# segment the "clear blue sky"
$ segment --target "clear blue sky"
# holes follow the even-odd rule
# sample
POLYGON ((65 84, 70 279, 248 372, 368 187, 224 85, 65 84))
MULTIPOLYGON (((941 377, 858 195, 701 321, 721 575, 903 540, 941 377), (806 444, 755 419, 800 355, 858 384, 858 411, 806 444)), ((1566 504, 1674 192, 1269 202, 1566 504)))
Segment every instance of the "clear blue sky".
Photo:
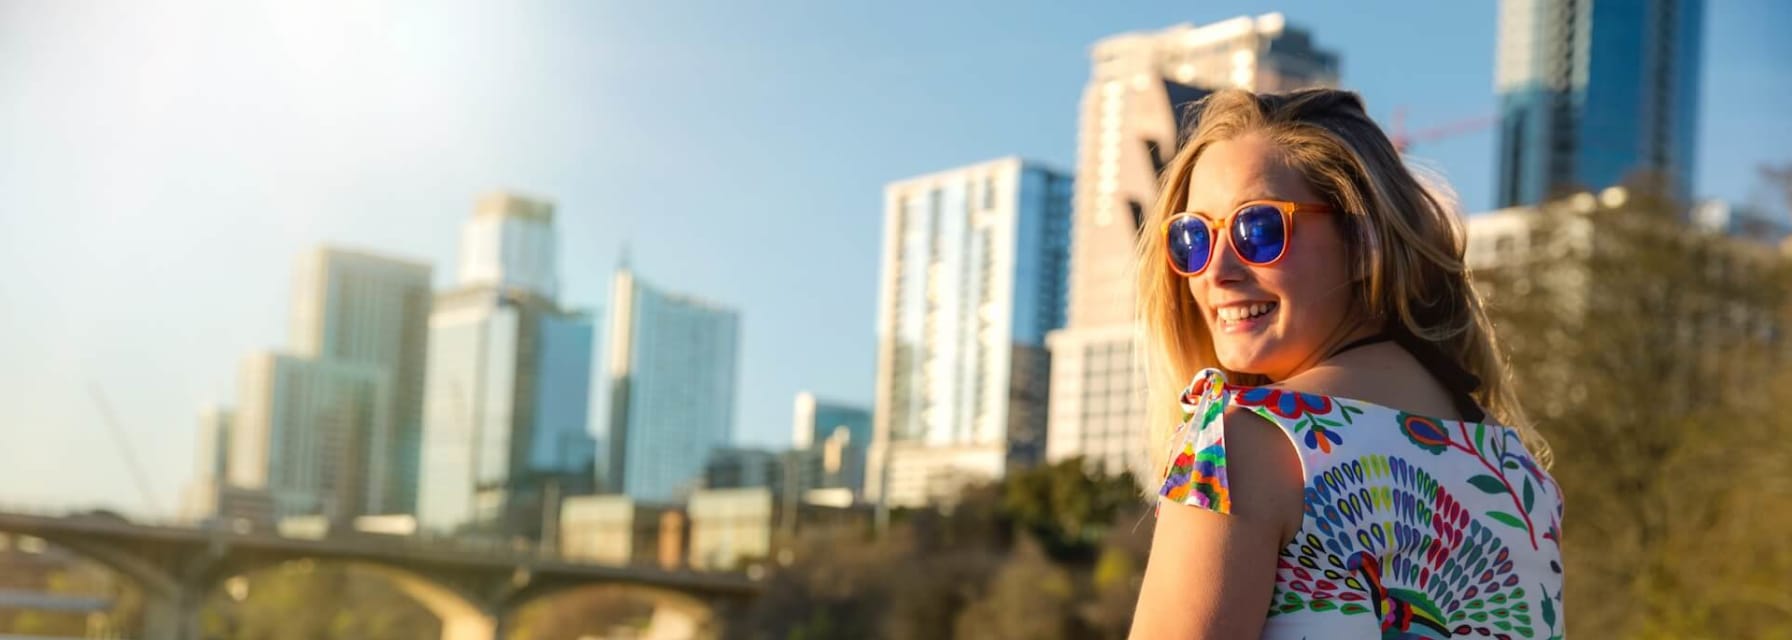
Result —
MULTIPOLYGON (((563 3, 43 2, 0 0, 0 435, 0 503, 74 502, 145 508, 87 390, 97 384, 109 395, 165 511, 190 473, 195 413, 201 403, 232 400, 237 361, 250 350, 284 345, 292 261, 301 250, 325 241, 430 260, 446 285, 459 227, 479 191, 509 186, 559 203, 565 297, 576 306, 602 305, 621 244, 630 244, 636 268, 655 283, 738 307, 744 315, 738 438, 752 444, 787 443, 792 395, 799 390, 870 403, 882 185, 887 181, 1013 153, 1071 168, 1077 100, 1088 71, 1087 46, 1106 34, 1279 10, 1343 56, 1345 86, 1362 92, 1378 118, 1405 104, 1415 127, 1492 112, 1494 2, 1158 2, 1117 3, 567 2, 563 3)), ((1792 21, 1792 2, 1713 0, 1708 12, 1698 188, 1703 195, 1749 198, 1757 162, 1792 160, 1784 114, 1792 113, 1792 46, 1780 31, 1792 21)), ((1472 210, 1491 202, 1492 136, 1484 132, 1414 150, 1449 175, 1472 210)))

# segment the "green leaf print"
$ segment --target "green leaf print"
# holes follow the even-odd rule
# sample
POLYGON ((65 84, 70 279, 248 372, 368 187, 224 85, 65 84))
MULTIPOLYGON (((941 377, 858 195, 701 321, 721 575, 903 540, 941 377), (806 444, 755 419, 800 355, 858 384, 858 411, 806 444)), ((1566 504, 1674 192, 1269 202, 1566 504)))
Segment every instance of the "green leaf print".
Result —
POLYGON ((1522 520, 1516 516, 1504 512, 1496 511, 1489 511, 1486 515, 1491 518, 1500 522, 1519 529, 1527 529, 1522 520))
POLYGON ((1546 597, 1542 599, 1541 616, 1546 625, 1553 629, 1556 623, 1556 614, 1553 603, 1551 598, 1546 597))
POLYGON ((1481 474, 1472 477, 1467 481, 1472 485, 1486 493, 1496 495, 1507 492, 1505 485, 1501 480, 1490 475, 1481 474))
POLYGON ((1526 512, 1531 512, 1534 502, 1534 496, 1532 483, 1528 477, 1523 481, 1522 490, 1523 506, 1526 512))

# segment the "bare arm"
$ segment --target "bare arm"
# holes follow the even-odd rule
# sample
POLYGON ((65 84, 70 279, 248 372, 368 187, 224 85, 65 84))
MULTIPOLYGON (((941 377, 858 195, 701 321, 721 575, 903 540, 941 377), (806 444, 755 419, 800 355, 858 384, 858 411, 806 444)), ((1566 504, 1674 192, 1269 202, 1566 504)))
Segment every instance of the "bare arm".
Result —
POLYGON ((1259 638, 1270 606, 1278 552, 1299 526, 1303 496, 1300 463, 1296 450, 1281 429, 1246 411, 1235 410, 1225 413, 1225 439, 1232 509, 1227 515, 1162 499, 1147 567, 1130 637, 1141 640, 1259 638))

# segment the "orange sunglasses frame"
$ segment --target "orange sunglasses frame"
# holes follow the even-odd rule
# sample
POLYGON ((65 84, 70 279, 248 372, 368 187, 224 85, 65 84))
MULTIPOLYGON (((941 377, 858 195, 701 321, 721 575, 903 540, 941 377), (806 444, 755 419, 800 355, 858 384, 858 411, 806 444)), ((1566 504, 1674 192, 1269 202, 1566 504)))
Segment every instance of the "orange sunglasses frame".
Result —
POLYGON ((1200 276, 1213 262, 1211 252, 1218 248, 1210 247, 1210 255, 1200 269, 1192 272, 1183 271, 1179 266, 1171 250, 1168 236, 1172 223, 1184 217, 1196 219, 1207 227, 1214 242, 1223 235, 1229 237, 1229 228, 1240 212, 1249 207, 1264 205, 1271 206, 1280 212, 1285 230, 1282 249, 1273 259, 1262 263, 1251 261, 1239 252, 1235 244, 1228 239, 1226 244, 1243 263, 1258 266, 1273 266, 1286 256, 1294 234, 1294 213, 1301 212, 1330 214, 1336 212, 1332 206, 1320 203, 1302 203, 1274 200, 1252 200, 1240 204, 1229 214, 1215 224, 1203 216, 1192 212, 1181 212, 1168 217, 1163 224, 1160 237, 1165 239, 1165 257, 1174 273, 1186 277, 1200 276))

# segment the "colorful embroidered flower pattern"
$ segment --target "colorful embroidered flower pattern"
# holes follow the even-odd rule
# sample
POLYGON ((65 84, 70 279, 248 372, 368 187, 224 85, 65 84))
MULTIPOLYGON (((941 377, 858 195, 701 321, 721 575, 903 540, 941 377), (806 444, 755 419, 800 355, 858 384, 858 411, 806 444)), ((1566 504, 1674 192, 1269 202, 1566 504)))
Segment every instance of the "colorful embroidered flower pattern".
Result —
POLYGON ((1222 513, 1231 513, 1231 506, 1222 428, 1218 427, 1218 418, 1224 411, 1226 403, 1224 376, 1213 370, 1213 375, 1197 378, 1183 394, 1182 405, 1188 422, 1181 427, 1182 440, 1173 451, 1174 456, 1159 494, 1175 502, 1185 503, 1222 513))
POLYGON ((1281 418, 1297 419, 1309 414, 1329 415, 1334 405, 1330 397, 1277 389, 1259 387, 1244 389, 1238 392, 1234 401, 1238 406, 1249 407, 1263 407, 1281 418))
POLYGON ((1361 402, 1275 389, 1226 387, 1223 375, 1211 370, 1202 372, 1183 397, 1187 420, 1162 491, 1167 500, 1225 513, 1231 510, 1221 416, 1230 404, 1245 407, 1291 434, 1310 480, 1306 489, 1302 527, 1280 555, 1265 638, 1336 637, 1431 638, 1467 637, 1560 639, 1565 628, 1561 618, 1560 489, 1522 447, 1515 429, 1419 416, 1361 402))

